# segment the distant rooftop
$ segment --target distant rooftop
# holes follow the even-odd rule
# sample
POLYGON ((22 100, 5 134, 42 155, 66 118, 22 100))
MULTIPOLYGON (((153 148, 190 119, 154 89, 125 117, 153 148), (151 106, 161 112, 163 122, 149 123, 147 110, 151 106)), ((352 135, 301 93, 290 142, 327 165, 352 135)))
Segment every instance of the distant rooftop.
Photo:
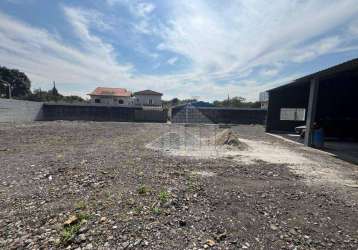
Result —
POLYGON ((131 96, 131 92, 124 88, 114 88, 102 87, 98 87, 91 93, 87 95, 94 96, 112 96, 125 97, 129 97, 131 96))
POLYGON ((135 97, 137 95, 152 95, 161 96, 164 94, 150 90, 142 90, 144 91, 139 91, 134 93, 135 97))

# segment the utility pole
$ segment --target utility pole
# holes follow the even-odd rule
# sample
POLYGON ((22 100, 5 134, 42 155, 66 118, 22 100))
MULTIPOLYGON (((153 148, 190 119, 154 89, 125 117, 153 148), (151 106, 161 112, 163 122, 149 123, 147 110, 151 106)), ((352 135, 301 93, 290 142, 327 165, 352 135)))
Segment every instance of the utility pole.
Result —
POLYGON ((11 86, 12 85, 8 84, 9 92, 9 99, 12 99, 12 95, 11 86))

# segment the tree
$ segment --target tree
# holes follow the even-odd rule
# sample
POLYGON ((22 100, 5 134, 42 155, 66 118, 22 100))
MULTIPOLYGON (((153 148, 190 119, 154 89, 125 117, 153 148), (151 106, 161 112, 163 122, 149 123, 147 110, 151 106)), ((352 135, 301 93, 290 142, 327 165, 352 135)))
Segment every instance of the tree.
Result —
POLYGON ((9 69, 5 67, 0 67, 0 96, 4 96, 9 97, 9 90, 8 92, 9 87, 6 85, 10 85, 11 89, 11 93, 12 97, 19 98, 23 98, 29 96, 31 93, 31 82, 25 73, 18 71, 20 70, 14 69, 9 69))
POLYGON ((44 99, 44 95, 47 95, 47 93, 42 91, 40 88, 39 89, 35 89, 33 92, 27 99, 31 101, 37 101, 39 102, 43 100, 44 99))
POLYGON ((53 85, 53 87, 51 91, 48 92, 48 93, 53 101, 57 102, 58 101, 64 98, 63 97, 63 96, 59 94, 59 93, 56 87, 55 82, 54 80, 53 85))
POLYGON ((241 97, 234 97, 230 99, 229 98, 222 101, 214 101, 214 103, 213 104, 218 107, 245 107, 246 105, 245 100, 246 102, 245 98, 241 97))
POLYGON ((214 106, 219 107, 226 107, 245 108, 258 108, 260 107, 260 103, 258 102, 247 102, 245 98, 241 97, 234 97, 230 99, 229 98, 225 100, 221 101, 215 101, 213 102, 214 106))
POLYGON ((168 108, 180 105, 189 103, 198 101, 195 99, 187 99, 181 100, 177 98, 173 98, 172 100, 166 101, 161 102, 163 103, 163 107, 168 108))
POLYGON ((55 82, 53 82, 53 86, 52 91, 51 91, 53 96, 59 96, 59 93, 56 87, 55 82))
POLYGON ((43 102, 49 102, 53 101, 58 102, 58 101, 69 102, 82 102, 84 101, 81 97, 77 96, 64 96, 59 93, 56 87, 55 82, 53 82, 53 88, 47 91, 43 91, 40 89, 35 89, 32 94, 31 89, 31 83, 30 79, 26 75, 26 74, 16 69, 9 69, 5 67, 0 67, 0 97, 4 97, 9 98, 9 89, 8 85, 12 86, 11 87, 11 96, 15 98, 43 102))
POLYGON ((27 99, 32 101, 45 102, 59 102, 74 103, 83 102, 85 101, 81 97, 72 95, 70 96, 64 96, 60 94, 57 90, 55 86, 53 88, 47 91, 44 91, 40 89, 35 89, 33 92, 27 99))
POLYGON ((180 101, 178 98, 173 98, 171 101, 171 105, 174 106, 179 105, 180 101))
POLYGON ((84 102, 84 99, 78 96, 72 95, 70 96, 63 96, 63 101, 69 103, 73 103, 84 102))

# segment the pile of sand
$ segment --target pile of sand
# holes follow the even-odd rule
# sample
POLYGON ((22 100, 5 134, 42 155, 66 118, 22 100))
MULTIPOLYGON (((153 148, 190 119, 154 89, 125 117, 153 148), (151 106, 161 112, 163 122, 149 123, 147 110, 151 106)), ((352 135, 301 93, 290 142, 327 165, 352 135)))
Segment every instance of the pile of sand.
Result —
POLYGON ((233 146, 238 148, 242 150, 247 149, 247 144, 239 140, 239 138, 238 134, 230 129, 226 129, 218 133, 215 137, 215 143, 216 145, 225 146, 225 145, 229 146, 233 146))

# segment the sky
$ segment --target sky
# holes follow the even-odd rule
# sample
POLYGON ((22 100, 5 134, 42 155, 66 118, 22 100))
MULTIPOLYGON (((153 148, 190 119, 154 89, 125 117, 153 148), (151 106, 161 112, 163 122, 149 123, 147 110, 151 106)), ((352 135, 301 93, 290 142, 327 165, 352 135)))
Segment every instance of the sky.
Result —
POLYGON ((164 93, 164 99, 179 98, 195 98, 206 101, 221 100, 229 97, 240 96, 252 101, 257 100, 260 92, 273 88, 305 75, 358 57, 358 7, 357 0, 278 0, 272 1, 260 0, 72 0, 0 0, 0 65, 18 69, 26 73, 32 81, 32 89, 40 88, 47 89, 52 88, 52 81, 56 81, 56 85, 61 94, 85 96, 98 86, 111 87, 123 87, 133 91, 150 89, 164 93))

